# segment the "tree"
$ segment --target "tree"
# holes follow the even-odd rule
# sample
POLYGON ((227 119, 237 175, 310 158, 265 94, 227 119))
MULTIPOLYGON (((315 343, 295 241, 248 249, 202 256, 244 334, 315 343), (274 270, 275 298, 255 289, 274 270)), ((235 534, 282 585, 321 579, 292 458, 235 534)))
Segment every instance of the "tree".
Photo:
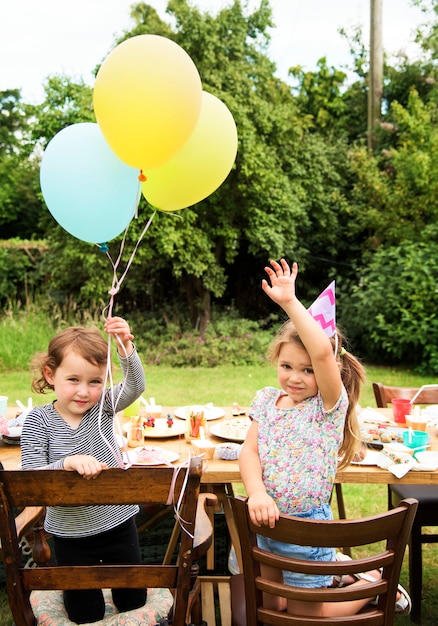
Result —
MULTIPOLYGON (((300 204, 301 183, 291 181, 289 174, 292 166, 288 156, 291 145, 300 146, 306 126, 296 115, 293 99, 287 86, 273 76, 274 66, 262 51, 267 39, 266 30, 270 26, 271 13, 267 0, 262 0, 260 7, 249 16, 244 14, 241 3, 237 1, 214 17, 200 12, 183 0, 168 2, 168 10, 177 24, 172 31, 168 24, 160 20, 154 10, 143 4, 133 7, 134 28, 121 39, 144 33, 152 33, 170 36, 190 54, 201 75, 204 89, 223 100, 233 114, 239 133, 239 150, 234 168, 221 188, 204 201, 173 216, 158 214, 134 258, 124 288, 125 301, 140 304, 138 292, 131 285, 143 284, 146 292, 143 307, 149 299, 147 292, 159 293, 162 274, 170 274, 187 300, 193 323, 199 323, 202 332, 210 320, 211 296, 220 297, 225 293, 228 267, 237 259, 242 247, 246 253, 277 257, 297 241, 297 225, 307 220, 304 209, 300 204)), ((66 122, 84 121, 88 110, 83 89, 65 96, 71 84, 51 81, 45 104, 40 109, 35 131, 41 137, 48 137, 58 131, 66 122), (58 114, 62 112, 68 103, 67 115, 58 114)), ((127 246, 132 249, 152 210, 142 201, 137 219, 128 233, 127 246)), ((85 273, 81 293, 96 293, 96 273, 93 267, 93 278, 85 273)), ((57 258, 57 267, 53 269, 52 279, 58 287, 67 289, 67 280, 62 281, 59 267, 65 265, 57 258)), ((118 240, 110 243, 111 252, 117 255, 118 240)), ((75 241, 78 257, 84 253, 75 241)), ((63 247, 73 245, 64 240, 63 247)), ((70 262, 75 253, 68 253, 70 262)), ((52 232, 57 239, 59 230, 52 232)))
POLYGON ((29 140, 29 126, 30 120, 26 107, 22 104, 20 90, 6 90, 0 92, 0 222, 2 239, 19 236, 24 239, 42 235, 37 226, 41 206, 37 196, 37 180, 38 164, 36 159, 32 156, 33 147, 29 140))

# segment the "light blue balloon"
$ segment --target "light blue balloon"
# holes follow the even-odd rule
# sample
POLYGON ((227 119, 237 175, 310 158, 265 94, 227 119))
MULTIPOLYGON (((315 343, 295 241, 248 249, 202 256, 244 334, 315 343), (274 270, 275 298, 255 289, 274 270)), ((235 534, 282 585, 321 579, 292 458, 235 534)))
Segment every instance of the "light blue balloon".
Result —
POLYGON ((138 170, 123 163, 113 152, 104 138, 99 126, 95 123, 78 123, 65 128, 55 135, 47 146, 42 159, 40 170, 40 183, 44 199, 49 210, 58 223, 69 233, 79 239, 93 243, 102 243, 113 239, 125 230, 136 212, 139 199, 139 191, 138 170))

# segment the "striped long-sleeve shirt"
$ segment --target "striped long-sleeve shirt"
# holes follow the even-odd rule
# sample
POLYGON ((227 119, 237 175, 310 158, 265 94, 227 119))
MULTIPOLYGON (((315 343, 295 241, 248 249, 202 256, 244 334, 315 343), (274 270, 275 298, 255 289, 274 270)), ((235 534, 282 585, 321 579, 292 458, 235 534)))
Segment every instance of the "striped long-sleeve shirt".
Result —
MULTIPOLYGON (((113 398, 116 403, 115 411, 123 410, 142 394, 145 388, 145 378, 142 365, 135 349, 128 357, 119 357, 124 378, 124 387, 121 382, 112 388, 105 390, 102 411, 99 402, 85 413, 78 427, 74 429, 65 422, 51 403, 32 409, 26 417, 21 436, 21 456, 23 469, 63 469, 66 456, 79 454, 90 455, 112 467, 118 467, 118 462, 115 453, 118 449, 115 438, 113 398)), ((137 513, 139 508, 135 505, 105 505, 107 506, 49 507, 46 512, 45 527, 47 531, 55 535, 65 537, 89 536, 109 530, 119 525, 137 513)))

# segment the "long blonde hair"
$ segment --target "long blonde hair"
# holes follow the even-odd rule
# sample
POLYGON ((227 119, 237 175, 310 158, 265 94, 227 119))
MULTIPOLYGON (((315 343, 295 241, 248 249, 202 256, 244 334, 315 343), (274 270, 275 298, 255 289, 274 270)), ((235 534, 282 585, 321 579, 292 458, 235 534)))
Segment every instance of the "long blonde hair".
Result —
MULTIPOLYGON (((342 380, 348 396, 348 407, 345 421, 343 442, 339 451, 339 468, 341 469, 350 463, 356 453, 360 443, 360 430, 356 410, 360 395, 361 386, 365 381, 365 370, 359 360, 352 354, 345 349, 345 339, 340 330, 336 327, 336 333, 330 340, 332 344, 335 358, 341 365, 340 371, 342 380)), ((286 343, 293 343, 306 350, 291 320, 287 320, 279 330, 269 349, 269 357, 272 363, 276 365, 282 345, 286 343)))

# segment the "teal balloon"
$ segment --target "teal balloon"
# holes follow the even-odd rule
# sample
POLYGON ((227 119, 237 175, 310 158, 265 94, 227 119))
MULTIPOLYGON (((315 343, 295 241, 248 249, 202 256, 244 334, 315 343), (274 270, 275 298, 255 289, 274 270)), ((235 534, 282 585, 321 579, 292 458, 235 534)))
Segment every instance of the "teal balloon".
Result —
POLYGON ((55 135, 48 144, 42 158, 40 170, 40 183, 43 196, 48 209, 58 223, 74 237, 90 243, 102 243, 113 239, 125 230, 136 212, 139 198, 138 170, 127 165, 116 156, 106 142, 98 125, 94 123, 78 123, 65 128, 55 135))

